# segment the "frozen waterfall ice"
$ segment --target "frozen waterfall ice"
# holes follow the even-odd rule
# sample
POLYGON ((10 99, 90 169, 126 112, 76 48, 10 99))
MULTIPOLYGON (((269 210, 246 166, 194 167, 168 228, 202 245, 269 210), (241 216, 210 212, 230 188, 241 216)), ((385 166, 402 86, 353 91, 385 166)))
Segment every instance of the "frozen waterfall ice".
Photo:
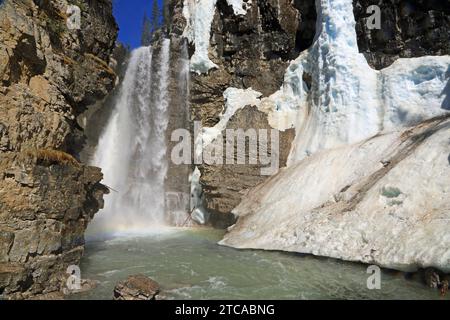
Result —
MULTIPOLYGON (((186 21, 186 26, 183 35, 190 42, 195 45, 195 51, 190 60, 190 70, 199 74, 207 73, 211 69, 219 67, 211 61, 208 55, 209 51, 211 27, 216 9, 216 4, 217 0, 184 0, 183 5, 183 15, 186 21)), ((245 15, 247 11, 246 7, 251 5, 251 2, 245 3, 241 0, 227 0, 227 4, 231 6, 235 15, 245 15)))
POLYGON ((167 169, 165 132, 168 122, 168 92, 170 41, 166 39, 162 44, 161 50, 155 55, 151 47, 143 47, 133 50, 116 104, 108 123, 100 139, 92 164, 102 168, 104 175, 103 183, 111 188, 111 194, 105 198, 105 208, 101 211, 93 222, 94 228, 100 228, 109 231, 119 231, 144 230, 165 225, 165 197, 164 182, 167 169))
POLYGON ((393 65, 380 71, 372 69, 358 49, 353 12, 353 4, 351 0, 317 0, 316 5, 318 14, 316 38, 311 48, 304 52, 290 64, 285 74, 283 85, 279 91, 261 101, 261 108, 269 112, 269 122, 273 127, 283 130, 289 125, 296 128, 296 135, 288 164, 292 164, 320 150, 329 149, 358 142, 382 132, 388 132, 400 127, 406 127, 448 112, 442 106, 445 97, 442 93, 448 79, 447 71, 450 64, 450 56, 428 56, 417 58, 398 59, 393 65))

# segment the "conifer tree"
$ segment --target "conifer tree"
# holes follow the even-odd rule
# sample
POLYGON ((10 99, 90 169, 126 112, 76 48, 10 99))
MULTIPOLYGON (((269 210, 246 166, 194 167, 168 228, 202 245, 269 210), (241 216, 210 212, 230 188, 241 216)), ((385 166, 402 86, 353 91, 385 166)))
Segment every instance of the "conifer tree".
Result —
POLYGON ((152 24, 150 20, 144 12, 144 14, 141 36, 141 45, 143 46, 147 46, 151 44, 153 30, 152 29, 152 24))
POLYGON ((152 31, 154 32, 160 28, 161 24, 161 14, 158 2, 158 0, 153 0, 151 16, 152 27, 152 31))
POLYGON ((169 0, 163 0, 163 14, 162 12, 163 20, 163 24, 167 32, 169 32, 170 28, 170 21, 169 4, 169 0))

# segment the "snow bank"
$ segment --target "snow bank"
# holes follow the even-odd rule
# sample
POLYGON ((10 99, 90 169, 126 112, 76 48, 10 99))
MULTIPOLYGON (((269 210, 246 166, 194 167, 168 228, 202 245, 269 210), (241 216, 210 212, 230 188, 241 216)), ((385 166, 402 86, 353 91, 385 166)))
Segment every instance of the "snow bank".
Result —
POLYGON ((450 131, 450 120, 440 120, 403 132, 396 132, 376 137, 354 145, 319 152, 290 167, 282 169, 280 173, 250 192, 233 212, 239 216, 238 222, 222 240, 220 244, 239 248, 292 251, 367 263, 405 271, 411 271, 432 266, 450 273, 450 214, 448 203, 450 196, 450 167, 448 162, 450 131))

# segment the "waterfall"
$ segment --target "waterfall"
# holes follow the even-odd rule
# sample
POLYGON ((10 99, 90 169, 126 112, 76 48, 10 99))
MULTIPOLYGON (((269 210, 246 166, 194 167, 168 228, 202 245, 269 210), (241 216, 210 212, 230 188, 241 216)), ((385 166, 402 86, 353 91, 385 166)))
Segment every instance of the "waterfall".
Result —
POLYGON ((165 195, 164 184, 167 168, 165 132, 168 124, 168 115, 167 110, 169 102, 168 92, 170 49, 170 40, 166 39, 162 44, 160 52, 154 56, 152 47, 141 47, 132 52, 128 67, 121 87, 118 99, 108 123, 101 137, 91 164, 102 168, 104 175, 103 183, 111 188, 111 194, 105 198, 105 206, 93 222, 94 228, 101 228, 109 231, 130 230, 141 230, 165 225, 165 195))

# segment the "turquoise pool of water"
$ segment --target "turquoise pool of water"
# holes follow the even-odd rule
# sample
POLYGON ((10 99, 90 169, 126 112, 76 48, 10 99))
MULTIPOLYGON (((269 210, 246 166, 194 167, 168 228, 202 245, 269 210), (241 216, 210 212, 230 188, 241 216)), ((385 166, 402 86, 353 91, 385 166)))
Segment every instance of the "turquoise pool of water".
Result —
POLYGON ((344 262, 332 259, 290 253, 247 250, 238 250, 217 245, 217 241, 223 236, 223 231, 208 229, 174 229, 170 231, 147 235, 122 235, 106 240, 92 240, 87 242, 85 254, 81 263, 82 278, 96 280, 100 283, 91 291, 73 295, 71 299, 112 299, 113 289, 117 282, 132 274, 142 273, 157 281, 163 289, 163 296, 168 299, 441 299, 437 290, 429 289, 417 280, 407 280, 401 272, 383 271, 381 277, 381 290, 371 290, 367 289, 367 266, 361 264, 344 262))

